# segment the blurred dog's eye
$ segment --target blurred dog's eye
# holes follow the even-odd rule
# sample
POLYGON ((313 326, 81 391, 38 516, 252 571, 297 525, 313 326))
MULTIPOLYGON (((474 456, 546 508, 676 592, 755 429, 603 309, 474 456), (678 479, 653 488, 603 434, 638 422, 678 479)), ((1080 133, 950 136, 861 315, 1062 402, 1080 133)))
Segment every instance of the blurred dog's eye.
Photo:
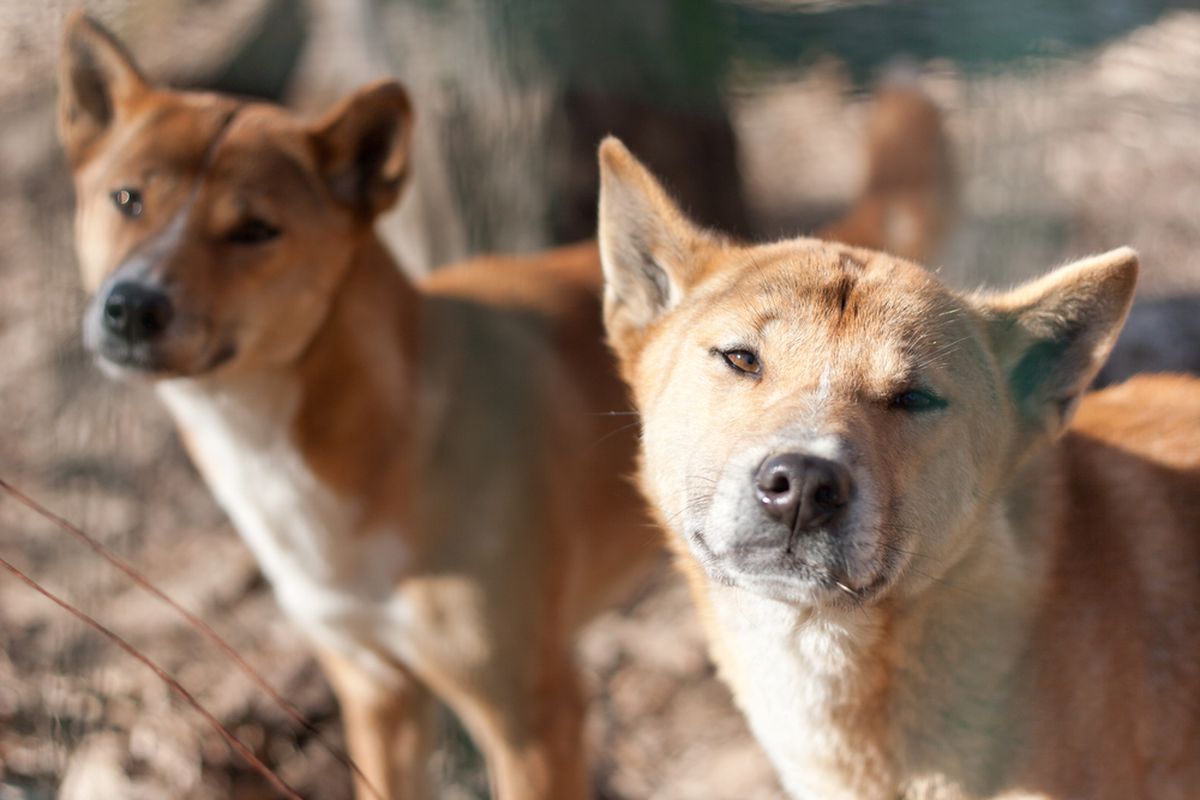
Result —
POLYGON ((758 355, 750 350, 740 349, 733 349, 725 351, 718 351, 728 365, 737 372, 753 376, 757 376, 761 371, 762 366, 758 355))
POLYGON ((229 232, 227 237, 230 242, 245 245, 253 245, 267 242, 279 236, 281 232, 279 229, 260 219, 250 218, 242 222, 229 232))
POLYGON ((889 408, 909 412, 919 412, 943 408, 947 404, 944 400, 929 391, 918 389, 909 389, 893 395, 889 400, 889 408))
POLYGON ((141 193, 136 189, 125 187, 114 191, 109 195, 117 209, 126 216, 132 218, 140 217, 143 211, 143 205, 141 193))

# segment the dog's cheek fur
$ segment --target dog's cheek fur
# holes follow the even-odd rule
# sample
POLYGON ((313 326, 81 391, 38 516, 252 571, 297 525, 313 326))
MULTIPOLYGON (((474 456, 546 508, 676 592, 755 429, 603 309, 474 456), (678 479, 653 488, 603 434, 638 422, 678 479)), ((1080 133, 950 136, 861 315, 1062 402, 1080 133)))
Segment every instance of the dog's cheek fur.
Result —
POLYGON ((993 368, 970 347, 958 353, 949 371, 957 377, 953 403, 933 419, 893 420, 889 436, 877 450, 890 477, 894 535, 904 540, 893 545, 907 565, 897 590, 905 593, 920 591, 946 574, 972 546, 981 545, 971 538, 979 517, 988 513, 996 491, 1006 472, 1008 441, 1013 423, 1010 411, 1003 405, 993 368), (977 424, 981 417, 990 421, 988 425, 977 424))
POLYGON ((714 451, 713 437, 698 437, 699 432, 712 430, 719 410, 713 407, 712 399, 721 395, 708 364, 703 362, 708 357, 684 335, 667 335, 654 338, 638 359, 635 368, 642 380, 638 385, 648 388, 637 399, 643 415, 643 471, 647 479, 642 483, 651 493, 651 500, 676 520, 670 529, 679 530, 689 521, 689 510, 696 511, 701 501, 692 494, 694 478, 714 485, 722 467, 722 453, 714 451))

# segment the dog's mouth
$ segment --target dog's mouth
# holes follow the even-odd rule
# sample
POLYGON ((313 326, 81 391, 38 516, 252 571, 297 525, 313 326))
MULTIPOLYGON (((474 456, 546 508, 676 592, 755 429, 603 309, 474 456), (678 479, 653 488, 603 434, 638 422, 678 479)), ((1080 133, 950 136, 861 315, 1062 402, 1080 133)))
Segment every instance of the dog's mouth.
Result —
POLYGON ((213 372, 231 361, 237 355, 237 348, 231 343, 224 343, 209 350, 211 354, 199 359, 180 359, 163 348, 141 344, 130 344, 122 342, 105 342, 94 351, 103 366, 114 369, 119 373, 131 373, 152 378, 195 377, 213 372))
POLYGON ((121 378, 130 376, 157 379, 180 377, 193 377, 213 372, 231 361, 238 352, 236 345, 227 338, 218 336, 211 321, 206 318, 190 314, 178 314, 166 329, 153 337, 125 337, 113 334, 101 323, 99 303, 94 301, 83 319, 83 337, 85 348, 96 357, 99 364, 110 376, 121 378))
POLYGON ((702 531, 694 530, 688 536, 709 578, 722 585, 734 586, 777 601, 805 605, 865 605, 879 597, 893 582, 897 566, 886 557, 886 552, 869 566, 849 567, 845 556, 835 548, 798 549, 763 545, 735 545, 719 552, 715 551, 702 531))
POLYGON ((111 376, 122 377, 130 375, 155 379, 178 377, 193 377, 210 373, 230 362, 238 352, 236 345, 228 340, 214 340, 208 335, 178 336, 167 336, 155 341, 130 342, 98 332, 94 334, 85 323, 85 346, 96 357, 98 362, 111 376))

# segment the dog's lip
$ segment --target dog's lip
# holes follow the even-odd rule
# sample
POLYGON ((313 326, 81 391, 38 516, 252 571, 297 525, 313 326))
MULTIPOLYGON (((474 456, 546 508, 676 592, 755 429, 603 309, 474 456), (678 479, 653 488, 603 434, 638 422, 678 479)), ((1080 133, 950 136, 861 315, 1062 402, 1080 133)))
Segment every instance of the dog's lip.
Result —
POLYGON ((216 348, 213 356, 205 367, 201 372, 211 372, 233 359, 237 352, 237 347, 233 343, 227 342, 216 348))
POLYGON ((212 372, 230 361, 237 354, 237 347, 231 343, 226 343, 214 349, 212 356, 198 369, 181 369, 164 359, 158 357, 151 347, 110 342, 102 342, 95 350, 95 356, 105 363, 122 370, 155 378, 181 377, 201 375, 212 372))
POLYGON ((885 568, 865 583, 860 583, 826 565, 817 564, 777 545, 755 544, 736 545, 718 554, 712 549, 702 531, 694 530, 688 534, 704 553, 702 564, 712 579, 726 585, 736 586, 773 598, 781 594, 789 596, 798 588, 823 590, 829 596, 859 604, 866 603, 882 592, 892 582, 893 570, 885 568))
POLYGON ((890 576, 884 572, 865 585, 859 586, 846 577, 838 575, 830 569, 805 564, 805 569, 788 571, 738 570, 724 576, 724 582, 773 599, 797 600, 797 589, 805 597, 810 597, 819 604, 829 603, 840 605, 850 604, 861 606, 873 600, 890 583, 890 576))
POLYGON ((96 357, 109 365, 131 372, 153 375, 166 371, 165 365, 159 360, 155 358, 153 352, 144 346, 126 344, 107 340, 101 342, 97 347, 93 348, 93 352, 96 357))

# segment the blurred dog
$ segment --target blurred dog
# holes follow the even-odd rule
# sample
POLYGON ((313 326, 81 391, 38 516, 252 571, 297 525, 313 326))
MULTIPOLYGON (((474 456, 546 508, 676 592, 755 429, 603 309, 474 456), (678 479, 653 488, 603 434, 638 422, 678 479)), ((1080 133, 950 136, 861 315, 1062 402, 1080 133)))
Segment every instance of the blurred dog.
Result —
POLYGON ((608 332, 643 419, 642 485, 671 537, 708 628, 716 661, 793 796, 826 800, 918 798, 1189 798, 1200 782, 1200 458, 1200 381, 1179 376, 1145 377, 1084 397, 1117 336, 1134 292, 1138 259, 1128 248, 1085 259, 1006 294, 955 294, 910 261, 812 238, 746 248, 694 227, 622 144, 611 139, 601 147, 600 247, 607 280, 605 311, 608 332))
POLYGON ((571 634, 659 551, 641 501, 631 483, 636 426, 609 413, 628 406, 603 338, 599 300, 600 272, 594 243, 526 259, 494 259, 439 272, 418 286, 406 279, 372 232, 373 218, 393 204, 409 170, 410 104, 399 84, 383 82, 358 91, 312 125, 273 106, 210 94, 167 91, 151 85, 108 33, 78 14, 67 25, 61 68, 60 129, 77 188, 77 241, 84 283, 93 296, 83 326, 86 345, 111 372, 150 379, 172 413, 194 462, 254 553, 288 615, 312 642, 341 703, 352 757, 387 797, 424 797, 433 694, 452 707, 485 751, 497 797, 566 799, 590 794, 581 733, 583 705, 570 653, 571 634))

